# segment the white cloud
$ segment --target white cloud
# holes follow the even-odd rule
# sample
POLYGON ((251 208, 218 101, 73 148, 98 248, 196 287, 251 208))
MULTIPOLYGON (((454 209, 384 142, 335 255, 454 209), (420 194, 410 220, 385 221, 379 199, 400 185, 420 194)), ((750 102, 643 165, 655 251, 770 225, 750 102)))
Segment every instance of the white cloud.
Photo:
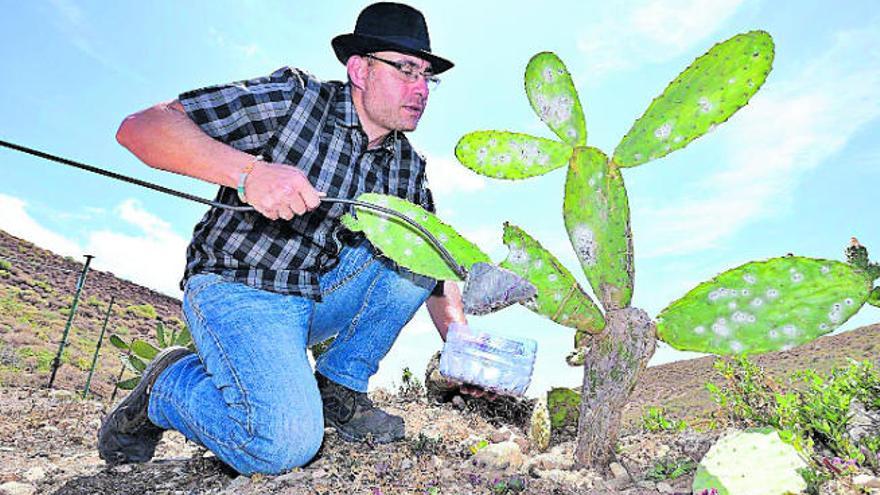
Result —
POLYGON ((610 72, 636 67, 645 62, 654 63, 661 62, 678 56, 713 33, 733 15, 743 0, 648 0, 640 3, 632 10, 623 13, 616 3, 607 4, 604 11, 594 17, 595 22, 589 24, 577 44, 578 48, 585 56, 589 79, 595 81, 610 72))
POLYGON ((137 201, 130 199, 120 204, 115 210, 121 219, 140 229, 141 233, 137 235, 129 235, 109 230, 101 230, 90 233, 86 249, 96 256, 95 264, 98 268, 111 271, 116 275, 178 298, 181 293, 178 287, 185 265, 185 252, 188 241, 174 232, 168 223, 145 210, 137 201))
POLYGON ((120 219, 138 228, 141 233, 130 235, 107 229, 89 232, 84 246, 43 226, 29 214, 27 203, 19 198, 0 194, 0 229, 63 256, 72 256, 78 259, 84 254, 91 254, 95 256, 93 263, 95 269, 111 272, 120 277, 175 297, 181 296, 177 285, 185 265, 185 251, 188 241, 172 231, 170 225, 147 211, 135 200, 126 200, 114 210, 120 219))
POLYGON ((427 168, 426 172, 429 180, 429 186, 435 196, 442 197, 458 192, 471 192, 483 189, 486 185, 485 178, 471 171, 462 165, 454 158, 431 156, 427 158, 427 168))
POLYGON ((880 28, 839 33, 832 47, 787 81, 767 84, 744 111, 725 126, 722 156, 729 156, 726 166, 720 171, 699 181, 692 189, 704 193, 657 207, 643 207, 636 213, 645 229, 639 230, 640 245, 650 246, 643 256, 686 253, 711 248, 757 219, 778 214, 790 205, 792 191, 802 176, 838 151, 865 125, 880 116, 880 93, 875 92, 880 83, 880 28))
POLYGON ((83 254, 83 249, 76 243, 42 226, 31 217, 26 210, 27 203, 21 199, 11 196, 0 194, 0 209, 3 213, 0 217, 0 228, 13 236, 26 240, 42 248, 50 250, 63 256, 71 256, 78 257, 83 254))

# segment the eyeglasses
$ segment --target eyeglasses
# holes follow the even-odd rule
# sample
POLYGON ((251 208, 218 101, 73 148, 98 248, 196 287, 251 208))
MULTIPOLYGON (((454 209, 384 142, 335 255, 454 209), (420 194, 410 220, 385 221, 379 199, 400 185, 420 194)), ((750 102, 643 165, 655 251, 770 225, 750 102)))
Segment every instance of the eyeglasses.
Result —
POLYGON ((401 62, 383 59, 367 53, 364 57, 382 62, 393 67, 409 82, 416 82, 420 76, 425 79, 430 90, 436 89, 440 82, 440 78, 429 71, 419 71, 416 65, 408 62, 401 62))

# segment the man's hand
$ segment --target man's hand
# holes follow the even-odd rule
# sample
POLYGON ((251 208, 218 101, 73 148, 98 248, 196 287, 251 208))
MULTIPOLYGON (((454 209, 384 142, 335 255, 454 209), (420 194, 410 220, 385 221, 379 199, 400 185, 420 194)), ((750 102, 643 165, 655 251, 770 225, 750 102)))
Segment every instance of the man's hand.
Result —
POLYGON ((282 219, 290 220, 295 216, 301 215, 318 207, 325 193, 317 191, 311 184, 305 174, 297 168, 285 165, 270 163, 258 163, 245 181, 245 195, 248 203, 254 207, 259 213, 272 220, 282 219))

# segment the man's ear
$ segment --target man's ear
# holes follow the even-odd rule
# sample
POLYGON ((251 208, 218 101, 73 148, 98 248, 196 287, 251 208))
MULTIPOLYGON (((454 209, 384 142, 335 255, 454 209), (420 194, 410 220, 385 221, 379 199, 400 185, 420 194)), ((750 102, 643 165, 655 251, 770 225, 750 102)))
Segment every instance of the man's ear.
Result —
POLYGON ((348 60, 346 65, 347 69, 348 77, 354 87, 359 89, 363 89, 365 85, 365 81, 368 75, 369 68, 367 59, 361 56, 353 55, 348 60))

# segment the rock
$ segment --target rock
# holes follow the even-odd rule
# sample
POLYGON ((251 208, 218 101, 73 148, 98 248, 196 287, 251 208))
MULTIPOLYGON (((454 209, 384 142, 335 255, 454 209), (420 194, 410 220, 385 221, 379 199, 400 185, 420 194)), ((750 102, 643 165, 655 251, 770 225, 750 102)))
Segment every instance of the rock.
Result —
POLYGON ((546 397, 537 400, 530 420, 529 435, 529 439, 531 443, 537 451, 542 452, 546 450, 549 446, 551 429, 551 425, 549 413, 547 406, 546 397))
POLYGON ((404 459, 401 463, 400 468, 405 471, 408 470, 412 469, 413 465, 412 461, 408 459, 404 459))
POLYGON ((528 439, 521 437, 516 436, 513 440, 513 442, 517 444, 520 447, 521 451, 526 452, 529 450, 530 444, 528 439))
POLYGON ((573 487, 581 491, 591 490, 594 486, 594 482, 592 478, 586 475, 584 471, 574 471, 555 469, 549 470, 539 470, 534 473, 539 477, 562 485, 573 487))
POLYGON ((457 408, 460 410, 464 410, 466 408, 466 404, 463 398, 459 395, 455 395, 452 400, 452 404, 457 408))
POLYGON ((880 488, 880 478, 876 477, 866 474, 859 474, 861 475, 854 476, 852 480, 853 485, 860 487, 869 488, 880 488))
POLYGON ((509 441, 489 445, 479 450, 473 457, 472 462, 478 466, 501 470, 515 470, 522 466, 524 460, 520 446, 514 442, 509 441))
POLYGON ((133 466, 130 464, 123 464, 112 467, 113 472, 118 474, 122 474, 131 472, 133 470, 133 466))
POLYGON ((498 443, 511 440, 514 433, 506 425, 495 431, 490 435, 490 441, 494 443, 498 443))
POLYGON ((621 464, 616 462, 613 462, 608 466, 615 479, 625 479, 629 477, 629 473, 626 470, 621 464))
POLYGON ((849 411, 850 418, 847 424, 847 433, 854 442, 860 442, 863 438, 880 435, 880 411, 868 410, 863 403, 857 400, 853 400, 850 404, 849 411))
POLYGON ((298 468, 279 476, 275 477, 274 482, 277 484, 295 484, 309 477, 309 473, 301 469, 298 468))
POLYGON ((527 471, 531 472, 534 470, 564 470, 571 469, 574 463, 573 457, 569 455, 564 455, 559 453, 549 452, 547 453, 539 454, 528 461, 527 466, 527 471))
POLYGON ((241 475, 233 480, 221 493, 225 495, 236 495, 242 493, 245 486, 250 484, 251 480, 247 476, 241 475))
POLYGON ((36 488, 30 484, 12 481, 12 482, 3 483, 0 487, 0 493, 7 495, 32 495, 36 493, 36 488))
POLYGON ((312 476, 314 479, 318 479, 323 478, 327 476, 327 471, 323 469, 318 469, 312 472, 312 476))
POLYGON ((27 470, 24 474, 24 479, 32 483, 36 483, 43 480, 46 475, 46 471, 42 467, 36 466, 27 470))
POLYGON ((660 481, 662 482, 658 482, 656 486, 656 490, 664 494, 673 494, 675 491, 671 485, 665 482, 660 481))

